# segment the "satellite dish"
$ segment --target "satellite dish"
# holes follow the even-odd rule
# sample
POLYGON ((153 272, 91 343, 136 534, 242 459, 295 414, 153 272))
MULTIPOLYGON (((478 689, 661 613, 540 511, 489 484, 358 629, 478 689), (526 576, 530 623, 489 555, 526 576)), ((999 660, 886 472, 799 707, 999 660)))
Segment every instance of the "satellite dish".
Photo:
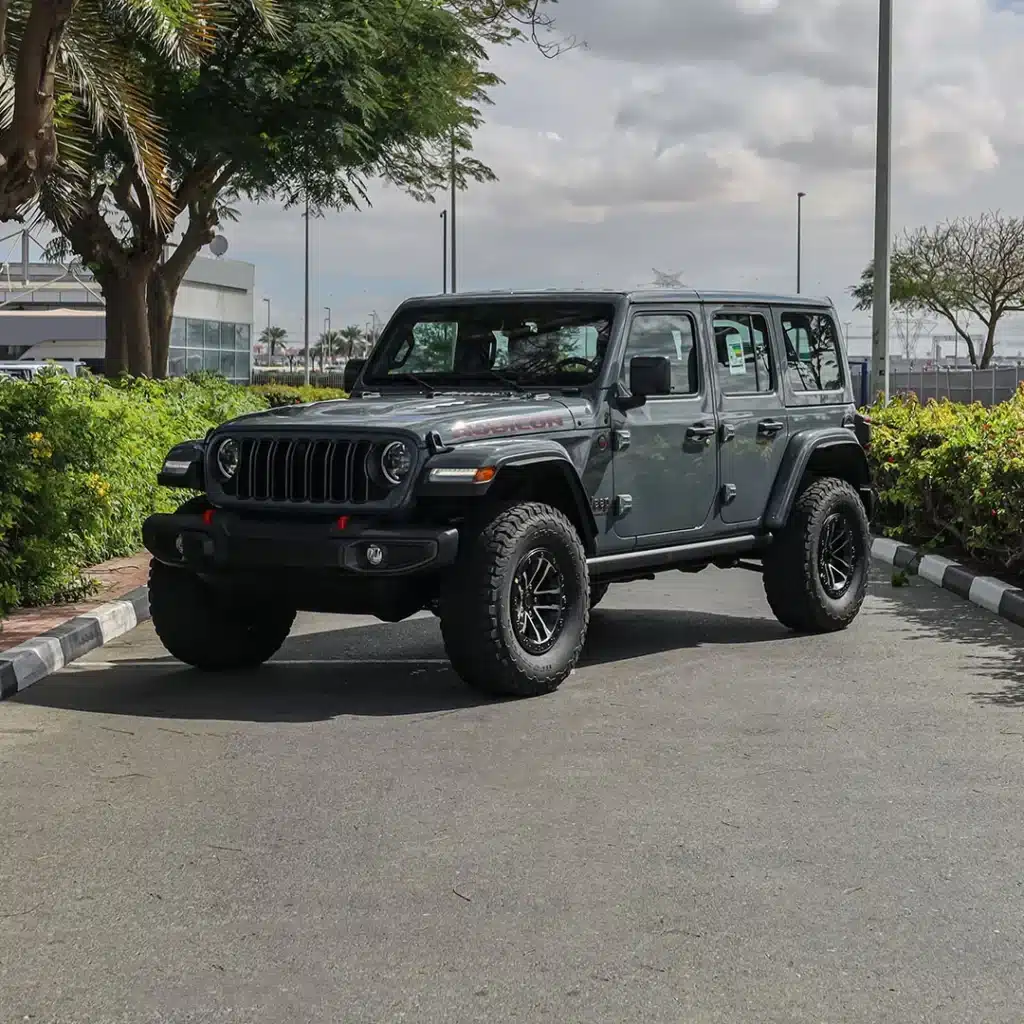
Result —
POLYGON ((216 235, 209 244, 210 251, 217 257, 221 257, 228 251, 229 245, 228 241, 224 235, 216 235))

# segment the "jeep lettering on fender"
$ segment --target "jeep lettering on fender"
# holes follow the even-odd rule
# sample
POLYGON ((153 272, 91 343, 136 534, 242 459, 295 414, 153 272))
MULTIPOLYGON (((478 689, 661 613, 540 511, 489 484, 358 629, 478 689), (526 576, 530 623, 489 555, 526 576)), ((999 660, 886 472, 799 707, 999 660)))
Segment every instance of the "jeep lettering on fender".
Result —
POLYGON ((350 360, 345 371, 349 400, 251 413, 170 451, 158 476, 160 484, 197 493, 172 514, 152 515, 142 527, 151 554, 150 601, 155 629, 172 656, 204 670, 252 669, 277 652, 299 611, 368 614, 393 623, 427 608, 436 614, 452 666, 470 686, 493 696, 535 696, 555 690, 571 673, 583 649, 592 612, 612 585, 663 571, 735 567, 762 572, 767 602, 785 625, 808 634, 844 629, 858 613, 866 590, 871 489, 864 451, 871 429, 855 408, 837 316, 828 302, 809 298, 662 290, 467 294, 408 300, 397 309, 367 360, 350 360))

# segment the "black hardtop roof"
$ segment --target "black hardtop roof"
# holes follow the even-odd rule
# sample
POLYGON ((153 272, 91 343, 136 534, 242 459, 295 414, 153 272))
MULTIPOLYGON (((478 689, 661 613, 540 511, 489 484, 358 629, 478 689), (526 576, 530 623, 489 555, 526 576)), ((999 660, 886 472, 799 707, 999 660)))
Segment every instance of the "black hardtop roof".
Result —
POLYGON ((412 297, 404 301, 399 308, 445 305, 456 305, 514 300, 537 301, 556 301, 560 300, 622 302, 638 304, 651 304, 681 302, 728 303, 822 307, 831 307, 833 302, 827 297, 732 290, 652 289, 618 290, 610 289, 566 289, 522 290, 473 291, 412 297))

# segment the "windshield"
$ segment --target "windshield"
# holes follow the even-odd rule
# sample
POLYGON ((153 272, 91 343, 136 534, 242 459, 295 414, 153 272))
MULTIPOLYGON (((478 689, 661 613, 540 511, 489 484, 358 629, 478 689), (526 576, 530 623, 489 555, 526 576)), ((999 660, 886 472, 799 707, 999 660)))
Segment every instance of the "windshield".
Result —
POLYGON ((434 306, 406 311, 392 322, 371 359, 363 382, 380 384, 391 381, 428 382, 432 386, 447 384, 502 382, 520 386, 539 385, 576 387, 595 381, 603 363, 616 311, 610 302, 527 302, 459 304, 446 307, 434 306))

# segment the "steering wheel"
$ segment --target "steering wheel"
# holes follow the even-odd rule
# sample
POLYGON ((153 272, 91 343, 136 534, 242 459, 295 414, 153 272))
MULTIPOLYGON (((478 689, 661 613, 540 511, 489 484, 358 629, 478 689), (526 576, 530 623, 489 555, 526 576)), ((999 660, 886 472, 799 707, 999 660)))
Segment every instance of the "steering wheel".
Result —
POLYGON ((591 370, 594 368, 593 361, 580 357, 569 357, 559 361, 555 366, 555 370, 559 371, 572 365, 578 365, 587 370, 591 370))

